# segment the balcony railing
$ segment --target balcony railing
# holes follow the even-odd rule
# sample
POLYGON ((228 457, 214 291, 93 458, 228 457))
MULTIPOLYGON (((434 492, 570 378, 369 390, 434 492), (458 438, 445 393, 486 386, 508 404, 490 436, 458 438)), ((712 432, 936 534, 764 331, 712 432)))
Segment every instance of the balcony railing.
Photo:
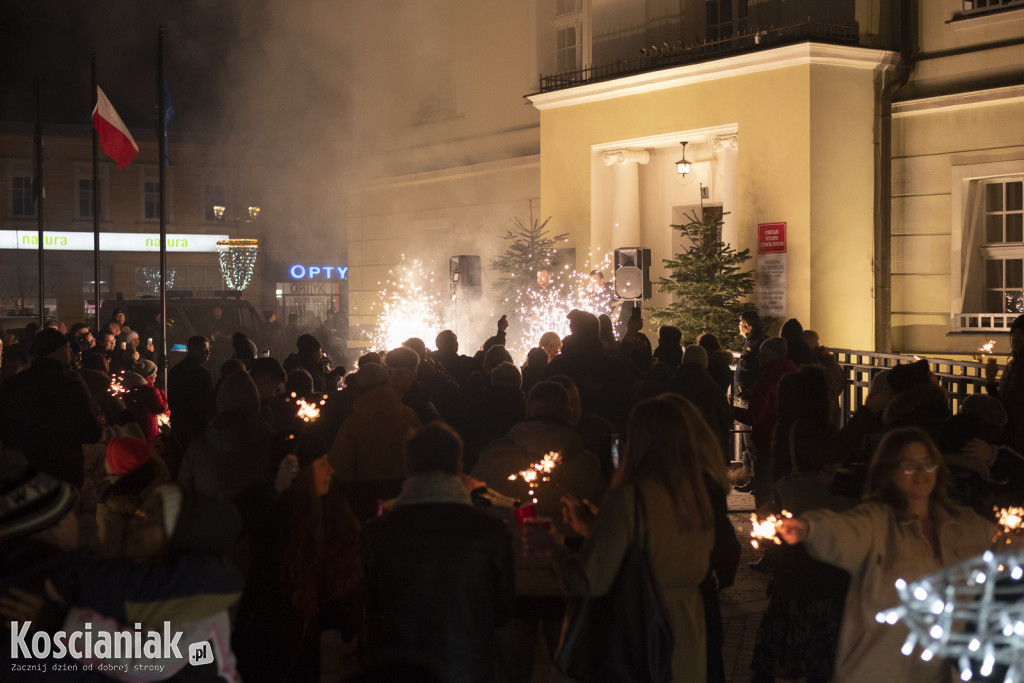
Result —
POLYGON ((960 331, 1008 331, 1014 319, 1020 316, 1020 313, 963 313, 955 315, 956 329, 960 331))
POLYGON ((620 60, 614 63, 588 66, 580 69, 540 77, 539 92, 547 92, 615 79, 650 71, 717 59, 736 54, 812 40, 828 43, 854 45, 858 43, 859 31, 857 24, 841 24, 813 21, 809 19, 803 22, 785 26, 765 28, 727 38, 688 45, 679 44, 654 54, 646 53, 639 57, 620 60))
POLYGON ((972 15, 1004 9, 1017 8, 1024 7, 1024 0, 962 0, 962 14, 966 16, 972 15))

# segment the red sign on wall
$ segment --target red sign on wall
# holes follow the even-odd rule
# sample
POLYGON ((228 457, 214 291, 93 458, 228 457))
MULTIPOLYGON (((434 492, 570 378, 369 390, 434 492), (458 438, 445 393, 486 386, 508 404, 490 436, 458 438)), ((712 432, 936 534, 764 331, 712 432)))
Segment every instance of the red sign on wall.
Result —
POLYGON ((787 249, 786 240, 786 222, 779 222, 777 223, 762 223, 758 224, 758 254, 779 253, 786 253, 787 249))

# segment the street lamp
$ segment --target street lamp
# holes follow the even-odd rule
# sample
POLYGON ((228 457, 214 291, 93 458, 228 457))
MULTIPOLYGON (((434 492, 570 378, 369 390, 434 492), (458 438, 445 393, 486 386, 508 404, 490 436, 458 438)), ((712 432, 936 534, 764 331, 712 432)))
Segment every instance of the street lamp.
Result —
POLYGON ((682 176, 687 175, 691 169, 691 164, 685 157, 685 148, 688 142, 684 141, 681 142, 683 153, 681 159, 675 162, 677 169, 677 173, 682 176))

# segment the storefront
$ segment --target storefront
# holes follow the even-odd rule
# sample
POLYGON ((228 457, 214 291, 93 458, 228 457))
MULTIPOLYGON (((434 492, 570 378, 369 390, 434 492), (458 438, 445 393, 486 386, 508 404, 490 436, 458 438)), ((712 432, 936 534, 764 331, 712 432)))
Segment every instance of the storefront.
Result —
POLYGON ((347 324, 348 266, 319 262, 289 264, 275 269, 278 274, 275 289, 278 307, 281 312, 282 322, 286 322, 290 314, 297 314, 303 326, 307 328, 316 328, 329 319, 333 320, 334 328, 343 332, 347 324))
MULTIPOLYGON (((70 324, 95 314, 94 233, 83 231, 48 231, 44 233, 43 265, 44 311, 47 317, 54 317, 70 324)), ((156 296, 160 292, 159 233, 100 232, 100 284, 102 299, 156 296)), ((3 256, 0 266, 0 308, 3 312, 38 314, 39 282, 38 233, 34 230, 0 230, 0 252, 3 256)), ((199 296, 225 289, 220 269, 217 242, 228 236, 213 234, 175 234, 167 234, 167 285, 169 290, 187 290, 199 296)))

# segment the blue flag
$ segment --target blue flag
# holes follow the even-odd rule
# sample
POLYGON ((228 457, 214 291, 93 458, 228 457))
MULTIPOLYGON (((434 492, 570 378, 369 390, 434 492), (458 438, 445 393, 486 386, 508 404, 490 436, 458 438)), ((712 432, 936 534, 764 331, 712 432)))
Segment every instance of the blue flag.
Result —
POLYGON ((166 133, 168 124, 176 113, 169 91, 166 80, 163 85, 164 89, 164 108, 162 125, 163 137, 163 148, 162 161, 165 167, 170 166, 168 139, 166 133))

